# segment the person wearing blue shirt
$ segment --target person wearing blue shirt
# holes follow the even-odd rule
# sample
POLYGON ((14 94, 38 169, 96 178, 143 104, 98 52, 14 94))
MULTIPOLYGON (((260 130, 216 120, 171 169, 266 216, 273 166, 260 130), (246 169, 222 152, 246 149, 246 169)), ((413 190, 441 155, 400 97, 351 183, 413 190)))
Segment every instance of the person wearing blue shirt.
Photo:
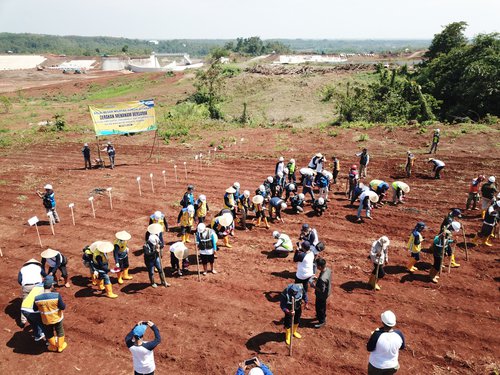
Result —
POLYGON ((55 223, 59 223, 60 221, 58 214, 56 210, 56 205, 55 196, 52 185, 48 184, 44 186, 45 192, 45 193, 39 192, 41 191, 36 191, 36 194, 43 200, 43 204, 46 210, 47 214, 51 213, 52 214, 50 219, 55 223))
POLYGON ((195 203, 194 195, 193 193, 195 189, 193 185, 188 185, 187 187, 187 191, 185 192, 183 197, 181 201, 180 200, 180 204, 183 208, 187 208, 189 205, 193 205, 194 207, 195 203))

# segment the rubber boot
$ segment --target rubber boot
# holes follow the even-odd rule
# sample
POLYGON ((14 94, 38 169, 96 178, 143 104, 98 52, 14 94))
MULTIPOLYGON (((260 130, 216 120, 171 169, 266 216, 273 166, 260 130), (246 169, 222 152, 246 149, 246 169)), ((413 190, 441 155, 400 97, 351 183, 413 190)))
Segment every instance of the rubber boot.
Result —
POLYGON ((69 282, 68 277, 65 277, 64 280, 64 285, 67 289, 68 288, 71 286, 69 282))
POLYGON ((65 341, 65 336, 60 336, 62 337, 58 337, 57 348, 57 350, 59 353, 63 351, 68 346, 66 342, 65 341))
POLYGON ((259 217, 257 220, 256 226, 259 227, 260 227, 261 222, 261 218, 259 217))
POLYGON ((293 336, 299 339, 303 338, 302 337, 297 331, 298 327, 298 324, 294 324, 293 327, 293 336))
POLYGON ((106 286, 105 284, 106 296, 113 299, 118 297, 118 295, 114 294, 112 290, 112 284, 107 284, 106 286))
POLYGON ((452 268, 456 268, 460 267, 460 264, 456 263, 455 260, 455 254, 452 254, 451 257, 451 266, 452 268))
POLYGON ((186 236, 184 233, 182 236, 182 242, 185 243, 186 241, 186 236))
POLYGON ((186 243, 190 243, 191 242, 189 238, 189 234, 185 234, 185 241, 186 243))
POLYGON ((124 283, 123 280, 123 271, 119 272, 118 271, 117 277, 118 275, 118 284, 120 284, 120 285, 124 283))
POLYGON ((105 290, 104 281, 102 278, 100 281, 99 279, 99 289, 101 290, 105 290))
POLYGON ((380 286, 377 284, 376 283, 376 278, 374 274, 372 274, 368 282, 372 289, 376 290, 380 290, 380 286))
POLYGON ((93 285, 97 285, 98 281, 97 283, 97 279, 93 273, 92 271, 91 276, 91 284, 93 285))
POLYGON ((133 278, 133 277, 129 275, 129 268, 127 268, 123 270, 123 274, 122 278, 125 280, 132 280, 133 278))
POLYGON ((232 245, 229 244, 229 237, 227 236, 226 235, 223 239, 225 247, 230 248, 232 248, 232 245))
POLYGON ((437 284, 438 282, 438 277, 437 275, 438 271, 433 267, 431 267, 429 272, 429 276, 432 282, 437 284))
POLYGON ((482 210, 481 215, 483 220, 485 218, 486 210, 482 210))
POLYGON ((408 271, 411 273, 412 273, 418 270, 415 266, 416 262, 416 258, 415 260, 413 257, 411 257, 407 266, 408 271))
POLYGON ((47 340, 49 344, 48 349, 49 351, 56 352, 58 350, 58 346, 55 335, 53 337, 47 340))
POLYGON ((494 245, 489 241, 491 237, 491 234, 490 237, 489 235, 483 243, 485 245, 490 247, 494 245))
POLYGON ((290 345, 291 341, 291 328, 287 328, 286 331, 286 344, 289 345, 290 345))
POLYGON ((264 222, 266 226, 266 229, 269 229, 270 227, 268 221, 266 217, 264 217, 264 222))

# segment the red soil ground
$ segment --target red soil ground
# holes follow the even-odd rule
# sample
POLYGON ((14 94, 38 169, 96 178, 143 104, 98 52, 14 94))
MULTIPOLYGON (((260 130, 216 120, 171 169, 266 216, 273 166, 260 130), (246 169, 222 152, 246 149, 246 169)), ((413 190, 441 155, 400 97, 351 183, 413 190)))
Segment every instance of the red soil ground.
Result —
MULTIPOLYGON (((0 374, 132 374, 131 356, 124 344, 124 338, 136 321, 150 319, 158 324, 163 340, 155 353, 158 374, 233 374, 241 360, 257 355, 277 374, 321 373, 326 374, 366 374, 368 354, 365 345, 371 331, 379 326, 380 313, 389 308, 396 313, 399 327, 406 336, 409 348, 400 354, 401 374, 487 374, 500 364, 500 316, 498 300, 498 239, 492 248, 474 247, 469 239, 481 224, 476 210, 463 218, 468 238, 469 261, 464 260, 463 239, 457 235, 457 260, 462 267, 443 274, 438 285, 430 284, 427 274, 433 256, 427 251, 443 217, 451 207, 464 207, 469 180, 479 172, 498 175, 500 157, 494 136, 490 134, 466 135, 452 140, 444 137, 438 156, 447 163, 444 180, 431 180, 425 154, 427 136, 419 136, 414 128, 387 132, 381 128, 367 131, 372 158, 368 178, 380 178, 391 182, 400 175, 408 144, 417 154, 416 173, 408 182, 411 188, 406 204, 395 207, 388 205, 373 212, 374 220, 360 224, 353 222, 354 208, 349 207, 343 193, 343 183, 333 187, 333 199, 324 217, 311 217, 309 205, 303 215, 284 215, 285 224, 271 223, 271 229, 255 228, 248 232, 237 230, 232 250, 221 247, 216 265, 219 274, 206 276, 198 283, 195 263, 191 262, 190 274, 181 278, 168 277, 171 288, 150 289, 140 250, 149 215, 157 209, 166 212, 170 226, 175 229, 178 203, 188 182, 196 184, 196 194, 207 194, 212 216, 220 209, 225 188, 237 180, 243 188, 253 191, 273 170, 277 155, 273 138, 278 130, 241 130, 226 134, 210 133, 190 146, 161 146, 159 162, 148 160, 150 135, 115 138, 117 169, 82 171, 81 145, 73 142, 39 145, 28 150, 12 149, 1 155, 0 180, 0 245, 3 251, 0 264, 4 285, 0 300, 4 314, 0 314, 0 374), (68 347, 62 354, 45 352, 44 344, 34 344, 29 328, 19 329, 16 324, 20 303, 17 273, 24 261, 40 254, 35 228, 27 226, 27 220, 35 214, 43 220, 45 210, 33 191, 50 182, 54 186, 61 221, 53 237, 48 225, 40 225, 43 246, 59 249, 68 256, 72 288, 58 288, 66 303, 65 324, 68 347), (313 329, 314 310, 305 311, 301 331, 303 338, 294 342, 294 356, 290 359, 284 339, 278 295, 293 279, 296 267, 291 258, 282 259, 269 257, 274 229, 285 231, 295 242, 304 221, 316 228, 327 247, 323 255, 333 270, 333 289, 328 306, 328 325, 320 330, 313 329), (132 234, 130 261, 134 279, 119 287, 113 279, 114 291, 120 296, 114 301, 90 286, 81 261, 81 249, 95 240, 113 240, 115 231, 126 230, 132 234), (366 285, 371 267, 367 257, 371 242, 385 234, 391 239, 388 274, 381 282, 382 290, 376 293, 366 285), (426 244, 419 271, 410 276, 404 268, 408 258, 404 246, 416 222, 424 220, 430 228, 425 234, 426 244), (199 152, 207 153, 209 141, 223 135, 244 138, 244 142, 223 151, 200 171, 194 164, 194 155, 199 152), (110 211, 107 196, 96 195, 95 201, 97 218, 93 219, 87 198, 92 189, 113 186, 114 211, 110 211), (71 222, 68 203, 75 203, 76 227, 71 222), (148 173, 154 173, 156 195, 151 192, 148 173), (138 193, 136 176, 142 176, 142 198, 138 193), (188 162, 189 179, 185 182, 182 164, 188 162), (163 186, 161 170, 167 170, 167 188, 163 186), (179 183, 173 176, 173 164, 178 164, 179 183)), ((294 157, 300 167, 305 165, 313 153, 320 151, 330 157, 334 151, 340 158, 343 173, 356 159, 354 154, 361 145, 353 142, 353 131, 343 131, 334 139, 307 131, 294 135, 287 130, 278 131, 286 134, 290 143, 284 158, 294 157)), ((167 242, 177 241, 176 233, 168 233, 167 242)))

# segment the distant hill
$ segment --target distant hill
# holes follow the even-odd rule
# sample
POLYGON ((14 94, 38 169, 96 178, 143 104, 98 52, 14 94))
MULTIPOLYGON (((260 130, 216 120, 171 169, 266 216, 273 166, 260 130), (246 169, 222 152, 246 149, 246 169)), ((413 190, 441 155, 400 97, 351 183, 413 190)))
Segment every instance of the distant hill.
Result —
MULTIPOLYGON (((87 56, 102 54, 114 55, 125 52, 130 55, 146 55, 154 51, 160 53, 186 53, 192 56, 203 56, 208 54, 213 47, 222 47, 229 42, 233 42, 237 40, 207 39, 189 39, 159 40, 154 44, 147 40, 109 37, 61 36, 33 34, 0 33, 0 53, 6 53, 10 51, 21 54, 31 54, 48 53, 87 56)), ((413 51, 426 48, 430 45, 430 40, 332 40, 324 39, 320 40, 304 39, 272 39, 264 42, 278 41, 290 47, 293 51, 301 52, 305 51, 319 53, 337 53, 342 52, 349 53, 401 51, 407 48, 413 51)))

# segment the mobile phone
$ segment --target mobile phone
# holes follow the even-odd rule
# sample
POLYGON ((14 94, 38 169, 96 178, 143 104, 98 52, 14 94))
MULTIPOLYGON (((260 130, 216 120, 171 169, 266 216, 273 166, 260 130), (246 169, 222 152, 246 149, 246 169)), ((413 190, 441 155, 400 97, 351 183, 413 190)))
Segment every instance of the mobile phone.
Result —
POLYGON ((245 360, 244 364, 247 366, 251 365, 256 363, 257 357, 255 357, 245 360))

